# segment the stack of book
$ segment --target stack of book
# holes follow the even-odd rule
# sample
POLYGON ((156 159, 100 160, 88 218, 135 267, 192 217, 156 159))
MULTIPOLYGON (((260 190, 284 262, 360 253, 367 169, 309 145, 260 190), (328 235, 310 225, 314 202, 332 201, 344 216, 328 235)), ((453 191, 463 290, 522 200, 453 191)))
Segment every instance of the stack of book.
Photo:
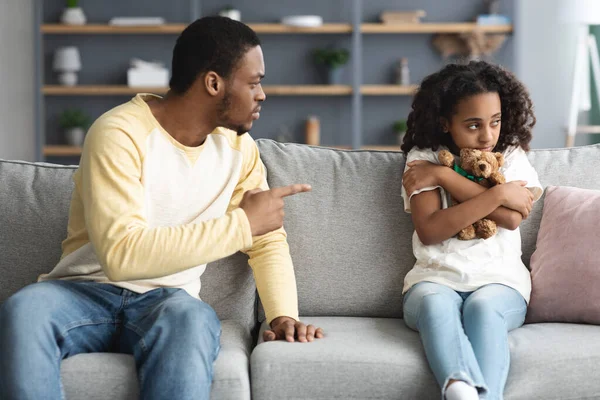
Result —
POLYGON ((426 16, 425 10, 416 10, 414 11, 387 11, 383 12, 380 16, 381 22, 385 24, 397 24, 416 23, 420 23, 422 18, 426 16))

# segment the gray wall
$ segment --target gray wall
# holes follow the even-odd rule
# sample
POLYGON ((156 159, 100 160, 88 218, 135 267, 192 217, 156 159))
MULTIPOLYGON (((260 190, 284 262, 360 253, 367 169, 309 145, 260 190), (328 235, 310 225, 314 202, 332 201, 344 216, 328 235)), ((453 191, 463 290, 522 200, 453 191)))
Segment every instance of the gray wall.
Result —
MULTIPOLYGON (((572 66, 574 29, 562 25, 560 31, 556 29, 558 7, 569 0, 516 0, 503 2, 504 11, 515 17, 515 33, 495 59, 513 69, 529 88, 535 103, 538 123, 534 133, 533 147, 561 147, 564 143, 563 125, 566 120, 572 66)), ((34 159, 33 32, 31 13, 34 0, 1 0, 0 7, 0 82, 5 92, 0 98, 0 158, 34 159)), ((350 143, 350 98, 290 97, 270 96, 253 133, 256 137, 277 137, 283 124, 291 128, 295 140, 302 140, 302 122, 306 115, 315 113, 322 117, 323 143, 350 143)), ((412 76, 416 80, 441 67, 444 63, 429 46, 430 35, 365 35, 364 77, 365 83, 384 83, 391 72, 392 62, 404 55, 409 57, 412 76)), ((308 83, 317 78, 306 54, 313 46, 334 42, 350 46, 350 36, 338 35, 294 36, 279 35, 263 35, 268 77, 264 83, 308 83)), ((81 44, 83 40, 90 40, 92 46, 106 48, 101 58, 104 68, 99 75, 106 79, 106 83, 124 83, 124 69, 130 56, 150 57, 156 55, 168 62, 173 36, 80 36, 69 39, 47 35, 45 53, 62 43, 81 44), (131 54, 117 55, 121 49, 137 49, 131 54)), ((283 10, 279 1, 230 1, 242 10, 246 22, 274 22, 283 14, 319 12, 331 22, 350 20, 350 11, 340 10, 344 0, 290 2, 283 10)), ((364 102, 364 131, 368 133, 365 143, 391 143, 393 139, 389 130, 390 122, 397 117, 404 117, 408 111, 409 101, 407 97, 365 97, 364 102)), ((365 1, 365 15, 374 21, 379 9, 400 9, 423 8, 429 13, 427 20, 467 20, 477 13, 479 1, 377 1, 365 1)), ((56 115, 62 108, 83 102, 95 117, 110 106, 125 101, 127 97, 95 98, 88 97, 54 98, 48 104, 48 129, 56 131, 56 115)), ((139 14, 138 1, 81 0, 91 22, 104 22, 114 14, 129 15, 139 14)), ((170 2, 144 1, 144 15, 170 14, 174 22, 187 22, 189 17, 188 0, 175 0, 170 2)), ((51 22, 57 21, 63 4, 63 0, 45 0, 45 20, 51 22)), ((223 1, 204 1, 203 14, 216 13, 223 1)), ((90 55, 84 53, 84 79, 91 83, 94 75, 85 76, 87 69, 91 74, 95 63, 87 61, 90 55)), ((576 143, 585 145, 590 138, 580 137, 576 143)), ((55 78, 46 72, 47 83, 53 83, 55 78)), ((55 133, 49 132, 51 140, 60 141, 55 133)))
POLYGON ((0 85, 2 92, 0 99, 0 158, 9 159, 17 159, 33 161, 35 157, 34 106, 34 66, 33 33, 32 25, 33 17, 33 0, 0 0, 0 85))
MULTIPOLYGON (((566 127, 571 92, 577 28, 574 24, 569 24, 562 20, 560 13, 563 6, 572 5, 572 0, 520 0, 516 6, 515 43, 516 73, 529 89, 535 106, 537 120, 532 147, 539 148, 564 147, 566 138, 566 127)), ((588 144, 593 140, 591 136, 582 135, 576 138, 576 145, 588 144)), ((586 120, 586 115, 582 113, 579 118, 582 123, 586 120)))
MULTIPOLYGON (((161 60, 169 64, 175 35, 108 36, 104 35, 68 36, 49 35, 44 39, 46 66, 50 64, 52 53, 57 47, 68 44, 80 45, 84 67, 80 75, 81 83, 124 84, 126 67, 130 57, 161 60)), ((303 141, 303 125, 308 114, 321 117, 322 144, 344 145, 351 143, 351 97, 299 97, 269 96, 252 133, 254 137, 277 138, 282 132, 290 132, 292 141, 303 141)), ((394 64, 402 57, 408 57, 412 80, 417 82, 446 63, 432 47, 430 34, 363 35, 363 82, 369 84, 392 83, 394 64)), ((310 58, 310 53, 313 48, 330 44, 351 48, 351 35, 336 34, 332 35, 261 35, 265 57, 267 76, 263 84, 302 84, 319 83, 319 76, 310 58)), ((326 22, 351 22, 351 0, 311 0, 284 2, 277 0, 230 0, 202 0, 202 15, 216 14, 223 5, 229 3, 241 10, 243 22, 278 22, 283 15, 316 13, 323 16, 326 22)), ((377 22, 379 13, 384 10, 425 9, 428 14, 425 20, 442 22, 469 21, 482 11, 481 2, 470 0, 457 0, 441 2, 437 0, 364 0, 364 22, 377 22)), ((371 96, 363 98, 363 144, 392 144, 396 141, 391 128, 394 121, 407 116, 410 104, 410 96, 371 96)), ((61 140, 56 122, 59 113, 65 108, 81 102, 95 117, 110 107, 124 101, 127 97, 105 98, 101 97, 61 98, 51 97, 46 103, 48 140, 58 144, 61 140)), ((139 15, 139 1, 105 0, 101 2, 90 0, 80 0, 90 22, 104 23, 115 15, 139 15)), ((166 1, 144 1, 144 15, 162 15, 170 22, 189 22, 189 0, 166 1)), ((510 37, 493 60, 513 69, 514 38, 510 37)), ((44 5, 44 20, 50 22, 58 21, 64 0, 45 0, 44 5)), ((504 0, 502 11, 510 16, 514 14, 513 0, 504 0)), ((56 79, 50 68, 46 67, 45 80, 53 83, 56 79)), ((351 63, 344 75, 346 84, 351 82, 351 63)))

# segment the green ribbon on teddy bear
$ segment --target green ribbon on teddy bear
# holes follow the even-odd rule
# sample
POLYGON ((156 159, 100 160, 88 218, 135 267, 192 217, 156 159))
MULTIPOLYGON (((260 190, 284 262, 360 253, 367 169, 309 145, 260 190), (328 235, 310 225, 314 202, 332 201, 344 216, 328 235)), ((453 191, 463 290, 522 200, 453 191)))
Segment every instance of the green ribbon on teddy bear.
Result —
POLYGON ((455 164, 454 167, 454 171, 458 172, 458 173, 466 178, 475 182, 479 182, 485 178, 481 177, 476 177, 472 175, 469 174, 457 164, 455 164))

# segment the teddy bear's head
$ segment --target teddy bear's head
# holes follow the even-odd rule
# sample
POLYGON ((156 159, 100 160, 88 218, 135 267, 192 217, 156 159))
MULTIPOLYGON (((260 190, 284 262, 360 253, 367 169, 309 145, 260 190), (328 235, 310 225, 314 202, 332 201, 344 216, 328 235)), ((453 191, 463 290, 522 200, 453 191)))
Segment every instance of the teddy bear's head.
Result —
POLYGON ((497 172, 504 162, 504 158, 502 154, 498 152, 494 153, 490 152, 485 152, 475 149, 461 149, 460 154, 460 165, 462 169, 476 177, 489 178, 492 173, 497 172))

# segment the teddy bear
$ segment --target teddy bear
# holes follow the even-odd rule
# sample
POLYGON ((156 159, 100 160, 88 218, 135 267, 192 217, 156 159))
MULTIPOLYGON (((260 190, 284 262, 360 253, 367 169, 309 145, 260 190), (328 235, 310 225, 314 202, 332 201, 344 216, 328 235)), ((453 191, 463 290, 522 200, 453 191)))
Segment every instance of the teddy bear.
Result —
MULTIPOLYGON (((447 150, 441 150, 438 155, 438 159, 442 165, 452 168, 464 176, 478 183, 487 188, 506 182, 504 175, 500 172, 500 168, 504 163, 504 158, 502 154, 498 152, 490 152, 473 149, 461 149, 459 163, 455 164, 455 158, 453 154, 447 150)), ((494 220, 484 218, 465 228, 460 231, 457 236, 459 240, 469 240, 477 238, 487 239, 493 236, 497 233, 497 226, 494 220)), ((453 198, 453 203, 457 202, 453 198)))

